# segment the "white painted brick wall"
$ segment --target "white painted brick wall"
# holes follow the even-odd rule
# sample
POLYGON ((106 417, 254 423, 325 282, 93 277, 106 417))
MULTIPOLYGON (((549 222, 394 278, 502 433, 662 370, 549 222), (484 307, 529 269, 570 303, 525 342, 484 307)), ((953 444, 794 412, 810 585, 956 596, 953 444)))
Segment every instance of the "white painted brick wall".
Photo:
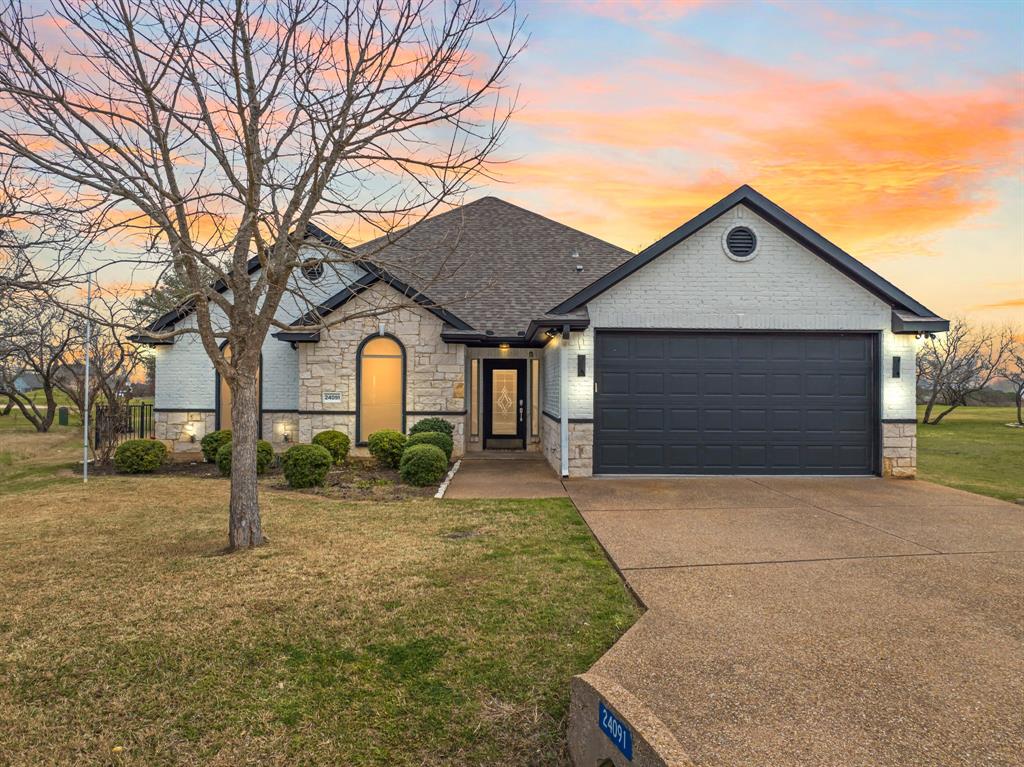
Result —
MULTIPOLYGON (((215 408, 215 375, 213 367, 197 335, 189 334, 177 338, 172 346, 156 346, 156 380, 154 406, 158 409, 164 408, 204 410, 215 408)), ((263 409, 297 409, 299 397, 298 352, 288 343, 277 340, 271 334, 277 330, 272 328, 263 344, 263 409)), ((290 322, 361 276, 363 272, 353 265, 330 265, 321 279, 312 284, 298 272, 292 275, 294 290, 283 297, 276 315, 278 319, 290 322)), ((215 307, 213 313, 219 328, 226 327, 223 313, 215 307)), ((195 327, 195 315, 190 315, 178 327, 195 327)))
POLYGON ((887 304, 845 276, 742 204, 727 213, 590 302, 591 328, 570 340, 572 354, 587 353, 588 365, 586 378, 576 378, 575 357, 570 366, 570 418, 593 418, 593 329, 610 328, 837 330, 884 331, 882 343, 883 418, 909 418, 914 416, 914 336, 896 336, 890 332, 891 310, 887 304), (722 244, 724 231, 739 223, 754 229, 760 243, 755 259, 739 263, 726 256, 722 244), (892 354, 902 356, 902 379, 890 380, 892 354))

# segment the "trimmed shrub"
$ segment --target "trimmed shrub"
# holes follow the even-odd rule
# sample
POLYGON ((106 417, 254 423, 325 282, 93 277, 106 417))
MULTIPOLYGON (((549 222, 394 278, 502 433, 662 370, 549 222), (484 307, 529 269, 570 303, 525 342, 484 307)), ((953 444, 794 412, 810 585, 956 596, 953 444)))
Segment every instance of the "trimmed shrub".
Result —
POLYGON ((446 460, 450 461, 453 448, 453 440, 449 435, 437 432, 420 432, 415 434, 411 434, 406 443, 406 450, 415 445, 420 444, 431 444, 441 449, 445 454, 446 460))
POLYGON ((427 432, 435 432, 442 433, 451 438, 454 433, 454 426, 451 422, 439 417, 428 417, 415 423, 409 430, 409 436, 420 433, 427 432))
POLYGON ((291 488, 304 488, 316 486, 322 484, 333 462, 332 454, 325 448, 319 445, 294 445, 285 452, 282 457, 282 467, 286 480, 291 488))
POLYGON ((335 464, 339 464, 344 462, 350 449, 350 440, 347 434, 334 430, 328 430, 316 434, 312 439, 312 444, 321 446, 328 450, 331 454, 335 464))
POLYGON ((416 444, 405 450, 400 463, 399 472, 402 481, 417 486, 425 486, 439 482, 446 474, 448 467, 448 462, 443 451, 438 447, 432 444, 416 444))
POLYGON ((227 429, 210 432, 200 440, 201 449, 207 463, 216 463, 218 451, 225 444, 230 443, 232 436, 232 431, 227 429))
POLYGON ((153 439, 134 439, 123 442, 116 448, 113 459, 115 469, 122 473, 149 473, 154 471, 165 461, 167 454, 167 447, 163 442, 153 439))
POLYGON ((399 467, 406 441, 406 436, 394 430, 383 430, 371 434, 367 441, 369 451, 382 465, 395 469, 399 467))
MULTIPOLYGON (((257 440, 257 474, 263 474, 273 464, 274 454, 272 444, 264 440, 257 440)), ((232 441, 221 446, 217 453, 216 460, 217 467, 223 476, 230 476, 232 463, 232 441)))

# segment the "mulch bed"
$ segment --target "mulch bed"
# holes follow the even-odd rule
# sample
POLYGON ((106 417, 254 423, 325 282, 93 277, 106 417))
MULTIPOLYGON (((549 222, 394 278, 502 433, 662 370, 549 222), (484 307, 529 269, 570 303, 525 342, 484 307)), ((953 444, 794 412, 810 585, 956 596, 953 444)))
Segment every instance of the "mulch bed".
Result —
POLYGON ((318 496, 354 500, 375 500, 388 501, 433 496, 437 488, 433 485, 421 488, 402 483, 396 470, 380 466, 373 458, 350 457, 343 465, 332 468, 327 477, 324 486, 302 490, 294 490, 288 487, 280 471, 268 472, 264 485, 270 489, 310 493, 318 496))
MULTIPOLYGON (((299 490, 289 488, 280 469, 274 467, 261 477, 260 484, 265 489, 307 493, 319 496, 352 500, 375 500, 386 501, 428 497, 432 497, 437 489, 434 485, 421 488, 402 483, 396 470, 380 466, 373 458, 351 457, 343 465, 332 467, 322 487, 299 490)), ((139 476, 167 475, 200 478, 222 479, 216 465, 204 462, 201 458, 197 461, 169 460, 151 475, 139 476)), ((90 467, 90 475, 109 475, 116 474, 112 467, 90 467)))

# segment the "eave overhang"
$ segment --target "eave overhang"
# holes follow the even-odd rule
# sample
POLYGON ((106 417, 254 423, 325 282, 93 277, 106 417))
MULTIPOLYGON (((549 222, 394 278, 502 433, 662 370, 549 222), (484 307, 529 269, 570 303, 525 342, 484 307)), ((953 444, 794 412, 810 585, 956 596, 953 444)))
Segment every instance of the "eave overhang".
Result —
POLYGON ((158 338, 144 334, 140 333, 128 335, 128 340, 141 345, 153 346, 168 345, 173 345, 175 339, 171 338, 158 338))
POLYGON ((902 334, 937 333, 949 331, 950 321, 934 315, 919 315, 903 310, 894 310, 891 315, 891 328, 893 333, 902 334))
POLYGON ((445 328, 440 335, 445 342, 477 347, 499 347, 499 346, 540 348, 546 345, 550 339, 544 331, 555 329, 560 335, 566 330, 573 332, 585 331, 590 325, 589 317, 585 311, 571 315, 548 315, 530 322, 528 329, 513 336, 500 336, 492 333, 445 328))

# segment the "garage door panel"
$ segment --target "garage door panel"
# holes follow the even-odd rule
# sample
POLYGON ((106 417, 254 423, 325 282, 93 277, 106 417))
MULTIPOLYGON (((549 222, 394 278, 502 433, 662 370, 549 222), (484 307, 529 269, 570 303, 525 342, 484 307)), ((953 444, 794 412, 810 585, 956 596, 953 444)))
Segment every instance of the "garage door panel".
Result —
POLYGON ((661 444, 645 443, 631 445, 629 456, 632 467, 643 469, 647 468, 658 474, 665 463, 665 446, 661 444))
POLYGON ((736 376, 736 392, 740 395, 766 395, 768 390, 768 376, 763 373, 738 373, 736 376))
POLYGON ((695 432, 699 430, 699 411, 695 408, 684 409, 674 408, 669 409, 668 428, 672 431, 678 432, 680 431, 695 432))
POLYGON ((847 397, 865 397, 870 387, 870 382, 867 376, 862 374, 840 374, 837 392, 840 396, 847 397))
POLYGON ((699 358, 699 339, 692 337, 681 337, 675 336, 668 338, 665 348, 667 358, 671 361, 692 361, 699 358))
POLYGON ((598 391, 606 395, 628 395, 630 392, 630 374, 627 372, 602 371, 599 377, 598 384, 598 391))
POLYGON ((699 390, 699 376, 695 373, 668 373, 665 377, 665 393, 671 396, 690 396, 698 394, 699 390))
POLYGON ((699 473, 700 466, 699 461, 699 452, 696 446, 692 444, 670 444, 666 453, 667 464, 677 469, 692 473, 699 473))
POLYGON ((767 430, 768 414, 765 409, 740 409, 736 411, 735 422, 736 430, 742 432, 754 432, 759 433, 767 430))
POLYGON ((700 390, 703 395, 708 396, 731 396, 733 393, 733 373, 707 373, 702 376, 700 390))
POLYGON ((663 394, 665 390, 664 382, 665 376, 663 372, 637 372, 632 374, 630 390, 634 394, 638 395, 663 394))
POLYGON ((721 432, 732 433, 733 429, 733 414, 731 410, 723 409, 714 409, 710 408, 703 411, 701 422, 704 432, 721 432))
POLYGON ((632 422, 633 429, 640 431, 656 431, 660 432, 664 428, 665 414, 663 408, 638 408, 633 411, 634 416, 632 422))
POLYGON ((768 449, 766 445, 761 444, 759 445, 739 445, 734 448, 734 460, 735 464, 740 471, 757 471, 761 470, 768 465, 768 449))
POLYGON ((630 428, 630 409, 621 407, 599 407, 600 420, 604 431, 609 432, 615 431, 628 432, 630 428))
POLYGON ((650 335, 648 336, 634 336, 632 355, 635 359, 641 360, 646 359, 651 359, 662 360, 665 356, 665 336, 650 335))
POLYGON ((862 474, 874 472, 877 456, 876 340, 871 334, 598 332, 596 342, 598 392, 595 396, 595 473, 639 473, 862 474))

